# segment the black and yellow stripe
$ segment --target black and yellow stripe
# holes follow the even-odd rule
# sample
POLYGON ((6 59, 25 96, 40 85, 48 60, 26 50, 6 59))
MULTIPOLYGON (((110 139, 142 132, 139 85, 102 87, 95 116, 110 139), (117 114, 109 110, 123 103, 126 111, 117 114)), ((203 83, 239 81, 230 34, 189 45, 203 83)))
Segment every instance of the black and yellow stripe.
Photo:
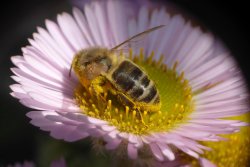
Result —
POLYGON ((143 102, 147 103, 156 104, 160 102, 160 98, 159 97, 158 92, 154 84, 143 71, 134 64, 131 62, 127 60, 125 60, 113 71, 112 78, 114 82, 114 83, 118 85, 118 89, 128 96, 134 100, 138 102, 143 102))

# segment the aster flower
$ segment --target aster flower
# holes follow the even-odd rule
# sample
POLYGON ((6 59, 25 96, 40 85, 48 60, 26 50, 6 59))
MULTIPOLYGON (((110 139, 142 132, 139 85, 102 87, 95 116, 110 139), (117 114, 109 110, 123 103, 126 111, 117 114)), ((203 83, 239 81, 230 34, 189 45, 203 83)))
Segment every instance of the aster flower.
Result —
POLYGON ((198 28, 193 26, 180 15, 170 16, 165 8, 150 10, 142 6, 139 10, 135 10, 132 6, 125 9, 121 1, 108 1, 106 2, 93 2, 84 6, 84 13, 77 8, 73 8, 73 16, 67 13, 58 14, 57 22, 46 20, 46 29, 39 27, 38 32, 33 34, 33 39, 29 39, 30 45, 22 48, 23 56, 14 56, 10 59, 17 66, 11 69, 14 74, 13 78, 17 83, 10 86, 13 91, 11 95, 18 99, 24 105, 34 110, 27 114, 32 124, 45 131, 49 131, 52 137, 71 142, 90 137, 103 140, 102 145, 109 150, 115 150, 119 156, 127 152, 128 157, 132 159, 153 155, 156 160, 164 162, 176 160, 181 152, 200 160, 202 165, 213 164, 199 157, 210 148, 202 144, 201 141, 217 142, 225 139, 219 134, 230 134, 238 131, 247 124, 238 120, 224 119, 226 118, 243 114, 249 110, 245 85, 240 72, 230 54, 212 34, 204 32, 198 28), (155 113, 142 112, 143 124, 136 113, 125 106, 119 106, 115 105, 116 100, 106 99, 106 103, 101 104, 82 87, 75 75, 69 77, 69 71, 73 57, 83 49, 95 46, 111 48, 132 36, 145 30, 160 25, 166 25, 166 28, 151 33, 143 45, 143 49, 135 48, 129 53, 129 58, 145 70, 151 79, 155 82, 159 92, 162 105, 160 110, 155 113))

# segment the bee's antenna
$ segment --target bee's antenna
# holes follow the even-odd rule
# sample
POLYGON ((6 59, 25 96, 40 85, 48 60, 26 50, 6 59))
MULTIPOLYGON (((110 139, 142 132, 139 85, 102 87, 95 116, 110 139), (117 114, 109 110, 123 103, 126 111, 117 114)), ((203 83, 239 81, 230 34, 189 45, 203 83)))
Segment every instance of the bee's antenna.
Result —
POLYGON ((161 25, 154 27, 146 30, 129 38, 116 46, 112 48, 111 49, 111 50, 115 50, 119 48, 125 44, 131 41, 131 40, 138 39, 136 38, 141 37, 150 33, 161 28, 165 27, 167 25, 161 25))

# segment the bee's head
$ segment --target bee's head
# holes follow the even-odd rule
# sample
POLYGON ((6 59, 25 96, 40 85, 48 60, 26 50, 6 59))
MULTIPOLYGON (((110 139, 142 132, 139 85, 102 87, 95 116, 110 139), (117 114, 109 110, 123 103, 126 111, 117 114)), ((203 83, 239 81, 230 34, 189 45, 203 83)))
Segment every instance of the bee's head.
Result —
POLYGON ((85 49, 79 52, 74 58, 72 62, 72 67, 74 71, 78 76, 79 77, 84 77, 89 80, 91 80, 103 73, 107 73, 110 68, 112 64, 112 61, 109 56, 110 56, 110 52, 108 49, 104 48, 88 48, 90 49, 85 49))

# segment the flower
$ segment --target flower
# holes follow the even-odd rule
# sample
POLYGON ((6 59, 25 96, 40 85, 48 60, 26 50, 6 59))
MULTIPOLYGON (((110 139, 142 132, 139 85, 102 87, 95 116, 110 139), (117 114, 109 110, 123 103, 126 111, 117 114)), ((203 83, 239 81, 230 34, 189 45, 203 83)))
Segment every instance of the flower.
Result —
POLYGON ((33 39, 29 39, 30 45, 22 48, 23 56, 14 56, 10 59, 17 66, 11 69, 15 75, 11 77, 18 83, 10 86, 13 91, 11 95, 18 99, 24 105, 34 110, 27 114, 32 124, 45 131, 49 131, 52 137, 71 142, 90 137, 105 140, 101 143, 107 150, 116 150, 119 155, 123 155, 125 149, 130 159, 139 159, 138 155, 152 154, 157 161, 173 161, 182 152, 201 161, 201 164, 210 164, 199 156, 209 149, 199 141, 220 141, 225 139, 219 134, 229 134, 239 131, 241 127, 247 125, 244 122, 226 118, 246 113, 249 109, 245 84, 240 72, 230 54, 212 34, 204 32, 187 21, 180 15, 170 16, 164 8, 149 11, 145 6, 136 11, 132 6, 124 8, 122 1, 108 1, 106 2, 93 2, 84 6, 84 14, 77 8, 73 8, 73 16, 67 13, 59 14, 56 23, 46 19, 46 29, 39 27, 38 32, 33 34, 33 39), (155 113, 143 111, 140 117, 136 116, 137 113, 124 106, 118 109, 114 104, 115 100, 106 99, 104 106, 91 96, 90 92, 82 87, 75 75, 69 78, 69 72, 73 57, 83 49, 95 46, 111 48, 132 36, 148 29, 160 25, 166 25, 166 27, 149 34, 147 39, 143 45, 144 50, 136 48, 130 54, 130 58, 147 72, 150 78, 155 82, 160 94, 162 105, 161 109, 155 113))

